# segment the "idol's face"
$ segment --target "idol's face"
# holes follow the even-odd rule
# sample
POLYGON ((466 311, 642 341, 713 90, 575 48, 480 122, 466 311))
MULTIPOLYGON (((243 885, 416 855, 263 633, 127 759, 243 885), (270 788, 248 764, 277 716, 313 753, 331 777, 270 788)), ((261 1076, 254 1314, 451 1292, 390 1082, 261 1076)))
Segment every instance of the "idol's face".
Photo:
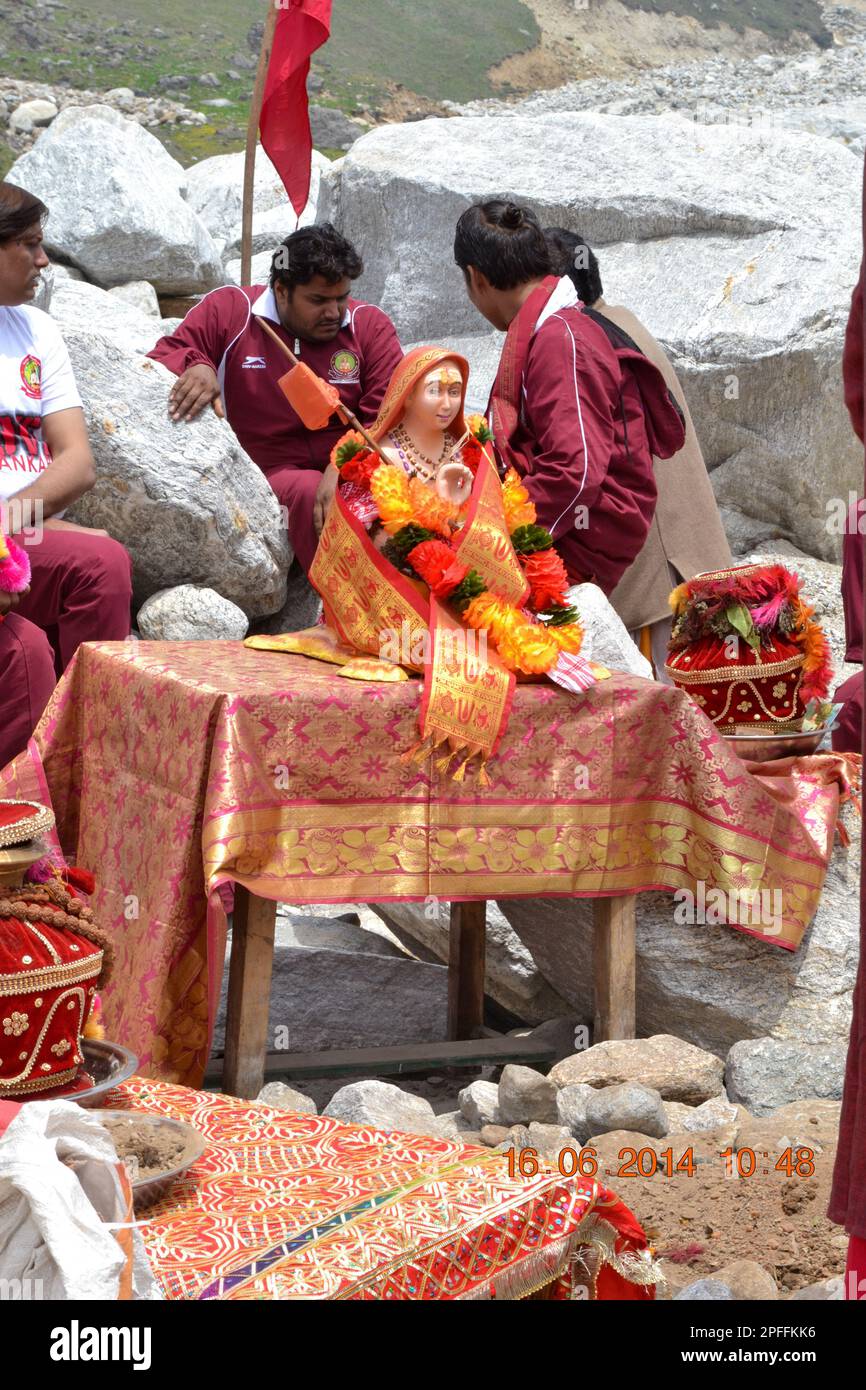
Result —
POLYGON ((44 249, 41 223, 37 222, 18 237, 0 243, 0 305, 13 306, 24 304, 34 299, 39 283, 41 273, 50 263, 44 249))
POLYGON ((294 286, 290 291, 277 281, 274 291, 282 325, 289 334, 311 342, 330 342, 338 335, 344 319, 352 283, 347 277, 332 284, 317 274, 308 283, 294 286))
POLYGON ((460 410, 463 396, 463 385, 462 376, 456 361, 444 361, 423 378, 410 395, 407 402, 406 417, 426 431, 440 430, 444 432, 452 425, 460 410))

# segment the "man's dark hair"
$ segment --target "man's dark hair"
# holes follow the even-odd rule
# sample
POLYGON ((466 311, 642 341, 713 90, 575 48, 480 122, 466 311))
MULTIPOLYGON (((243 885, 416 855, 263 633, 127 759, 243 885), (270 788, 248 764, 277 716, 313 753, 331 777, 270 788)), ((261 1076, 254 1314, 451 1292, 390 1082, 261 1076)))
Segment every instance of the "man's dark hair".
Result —
POLYGON ((580 235, 562 228, 545 228, 545 235, 550 246, 555 269, 561 275, 570 277, 583 303, 590 306, 604 295, 598 260, 588 243, 580 235))
POLYGON ((537 218, 531 210, 508 201, 496 199, 473 205, 462 214, 457 225, 454 247, 454 258, 466 277, 468 266, 473 265, 496 290, 508 290, 550 274, 552 270, 550 251, 537 218))
POLYGON ((6 182, 0 182, 0 244, 19 238, 36 225, 40 224, 47 215, 47 207, 40 199, 16 185, 6 182))
POLYGON ((272 263, 270 282, 272 289, 278 282, 291 292, 297 285, 309 283, 315 276, 320 276, 329 284, 335 284, 346 278, 355 281, 363 272, 363 261, 353 245, 337 231, 330 222, 302 228, 284 239, 275 253, 272 263))

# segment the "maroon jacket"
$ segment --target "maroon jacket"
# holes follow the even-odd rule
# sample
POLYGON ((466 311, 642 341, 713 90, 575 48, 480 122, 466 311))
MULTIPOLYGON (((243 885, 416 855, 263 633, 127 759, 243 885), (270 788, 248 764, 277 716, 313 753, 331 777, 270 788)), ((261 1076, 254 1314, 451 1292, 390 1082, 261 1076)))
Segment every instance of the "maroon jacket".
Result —
POLYGON ((188 314, 173 334, 161 339, 149 355, 178 375, 197 363, 209 364, 218 374, 226 416, 241 445, 268 478, 281 503, 288 508, 290 543, 306 570, 311 562, 317 540, 312 525, 312 509, 318 484, 335 442, 347 428, 337 417, 323 431, 307 431, 276 383, 291 367, 280 350, 256 321, 254 315, 269 319, 294 353, 320 376, 338 388, 343 402, 367 425, 375 419, 392 374, 403 355, 392 321, 377 307, 351 299, 339 335, 327 345, 292 339, 281 326, 272 289, 262 286, 240 288, 227 285, 206 295, 188 314))
POLYGON ((657 495, 652 456, 668 457, 683 445, 683 425, 660 371, 638 349, 615 349, 603 328, 578 307, 563 307, 544 320, 532 337, 523 374, 521 424, 513 443, 528 463, 525 481, 540 523, 551 532, 573 583, 592 578, 609 595, 643 547, 653 519, 657 495))

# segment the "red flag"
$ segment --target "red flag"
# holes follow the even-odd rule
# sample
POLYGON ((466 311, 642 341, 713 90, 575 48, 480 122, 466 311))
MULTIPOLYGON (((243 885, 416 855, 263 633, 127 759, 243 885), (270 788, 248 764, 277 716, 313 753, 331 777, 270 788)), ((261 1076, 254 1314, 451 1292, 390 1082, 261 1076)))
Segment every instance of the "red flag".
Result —
POLYGON ((279 6, 271 57, 266 78, 260 122, 261 144, 279 173, 295 211, 300 216, 310 197, 312 143, 306 82, 309 72, 311 55, 329 39, 332 0, 271 0, 279 6))

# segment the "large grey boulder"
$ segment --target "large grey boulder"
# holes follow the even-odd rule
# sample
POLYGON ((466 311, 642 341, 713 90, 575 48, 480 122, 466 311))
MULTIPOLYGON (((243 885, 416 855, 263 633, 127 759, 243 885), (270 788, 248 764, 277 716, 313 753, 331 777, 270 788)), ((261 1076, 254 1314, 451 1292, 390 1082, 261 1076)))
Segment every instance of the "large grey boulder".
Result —
MULTIPOLYGON (((848 848, 837 842, 815 916, 796 952, 784 950, 725 925, 691 925, 676 921, 673 895, 643 894, 637 899, 636 970, 637 1029, 640 1034, 668 1031, 723 1057, 735 1042, 769 1036, 790 1044, 803 1039, 845 1053, 850 1025, 851 999, 859 952, 859 817, 848 807, 842 812, 851 839, 848 848)), ((539 970, 567 1000, 578 1017, 592 1017, 593 909, 588 901, 514 900, 497 905, 529 950, 539 970)))
MULTIPOLYGON (((185 171, 185 196, 190 207, 205 227, 225 260, 240 254, 243 185, 245 156, 242 152, 215 156, 201 161, 185 171)), ((322 171, 330 166, 330 161, 317 151, 313 151, 310 198, 299 221, 278 173, 263 149, 258 146, 256 156, 253 207, 253 253, 270 250, 298 226, 304 226, 314 221, 322 171)))
POLYGON ((106 530, 125 545, 132 557, 135 601, 138 606, 155 592, 187 583, 213 588, 253 618, 280 610, 285 598, 285 576, 292 557, 277 500, 260 470, 240 447, 227 424, 208 411, 192 424, 173 424, 167 416, 166 401, 173 377, 164 367, 118 344, 114 337, 64 326, 64 333, 84 405, 97 472, 97 485, 70 510, 70 520, 106 530))
POLYGON ((735 1043, 728 1054, 725 1075, 727 1092, 732 1100, 741 1104, 758 1116, 769 1115, 773 1110, 798 1100, 814 1097, 833 1100, 841 1097, 845 1071, 846 1053, 842 1048, 802 1040, 788 1041, 767 1037, 735 1043))
POLYGON ((599 251, 607 300, 632 308, 669 350, 683 380, 720 503, 778 525, 783 535, 819 558, 837 559, 840 544, 826 530, 826 498, 846 493, 862 462, 838 389, 843 333, 861 256, 860 207, 861 160, 836 140, 777 128, 754 130, 742 125, 699 126, 676 115, 615 116, 563 111, 551 115, 436 119, 378 128, 358 140, 323 186, 319 215, 333 215, 364 256, 366 269, 358 291, 392 314, 405 341, 484 333, 485 325, 472 306, 451 256, 456 219, 471 201, 508 194, 531 205, 544 221, 579 229, 599 251), (592 178, 586 174, 586 150, 592 149, 592 178))
POLYGON ((598 1135, 618 1130, 628 1130, 661 1139, 669 1130, 662 1100, 659 1092, 648 1086, 632 1081, 597 1089, 586 1102, 586 1122, 592 1135, 598 1135))
POLYGON ((208 231, 181 195, 185 177, 183 169, 152 134, 108 106, 97 106, 65 108, 30 150, 15 162, 7 177, 43 199, 52 213, 46 225, 46 249, 63 257, 85 272, 90 280, 107 287, 145 278, 162 294, 198 294, 225 282, 220 259, 208 231))
POLYGON ((143 639, 157 641, 191 641, 214 640, 239 641, 246 636, 249 624, 244 612, 212 589, 190 585, 183 585, 170 589, 162 590, 151 596, 137 613, 137 627, 143 639))
POLYGON ((625 673, 653 680, 652 665, 642 654, 604 592, 596 584, 586 583, 573 586, 568 590, 568 601, 576 607, 585 633, 581 655, 619 673, 625 673))
POLYGON ((161 317, 159 301, 153 286, 149 281, 130 281, 123 285, 113 287, 108 291, 117 298, 148 316, 157 318, 161 317))
MULTIPOLYGON (((352 922, 290 911, 278 917, 269 1012, 269 1051, 301 1052, 338 1048, 395 1046, 402 1043, 445 1040, 447 1017, 447 972, 441 967, 421 962, 403 953, 396 944, 352 922)), ((215 1046, 219 1051, 225 1032, 228 974, 226 969, 215 1032, 215 1046)))
MULTIPOLYGON (((568 1013, 569 1009, 553 985, 547 982, 529 952, 512 929, 495 903, 489 901, 487 911, 487 944, 485 989, 494 998, 518 1017, 529 1023, 540 1023, 547 1019, 568 1013)), ((392 931, 415 949, 422 948, 428 958, 447 962, 449 958, 449 904, 432 897, 423 904, 403 903, 370 904, 392 931)))
POLYGON ((322 1113, 326 1116, 351 1124, 370 1126, 388 1132, 395 1130, 426 1134, 437 1134, 436 1119, 429 1101, 406 1092, 392 1084, 376 1080, 364 1080, 344 1086, 336 1092, 322 1113))
POLYGON ((599 1088, 635 1083, 657 1092, 662 1099, 696 1106, 723 1093, 724 1068, 720 1059, 675 1036, 659 1034, 652 1037, 629 1040, 611 1040, 600 1043, 557 1064, 550 1072, 550 1080, 558 1089, 583 1084, 599 1088))
POLYGON ((548 1078, 529 1067, 510 1064, 504 1067, 500 1081, 498 1094, 500 1123, 507 1126, 532 1122, 552 1124, 559 1120, 555 1086, 548 1078))
POLYGON ((129 353, 143 354, 151 349, 163 332, 162 321, 143 309, 139 297, 131 300, 124 294, 108 291, 86 281, 58 273, 62 267, 54 267, 55 277, 50 300, 50 312, 65 336, 69 331, 87 331, 109 339, 129 353))

